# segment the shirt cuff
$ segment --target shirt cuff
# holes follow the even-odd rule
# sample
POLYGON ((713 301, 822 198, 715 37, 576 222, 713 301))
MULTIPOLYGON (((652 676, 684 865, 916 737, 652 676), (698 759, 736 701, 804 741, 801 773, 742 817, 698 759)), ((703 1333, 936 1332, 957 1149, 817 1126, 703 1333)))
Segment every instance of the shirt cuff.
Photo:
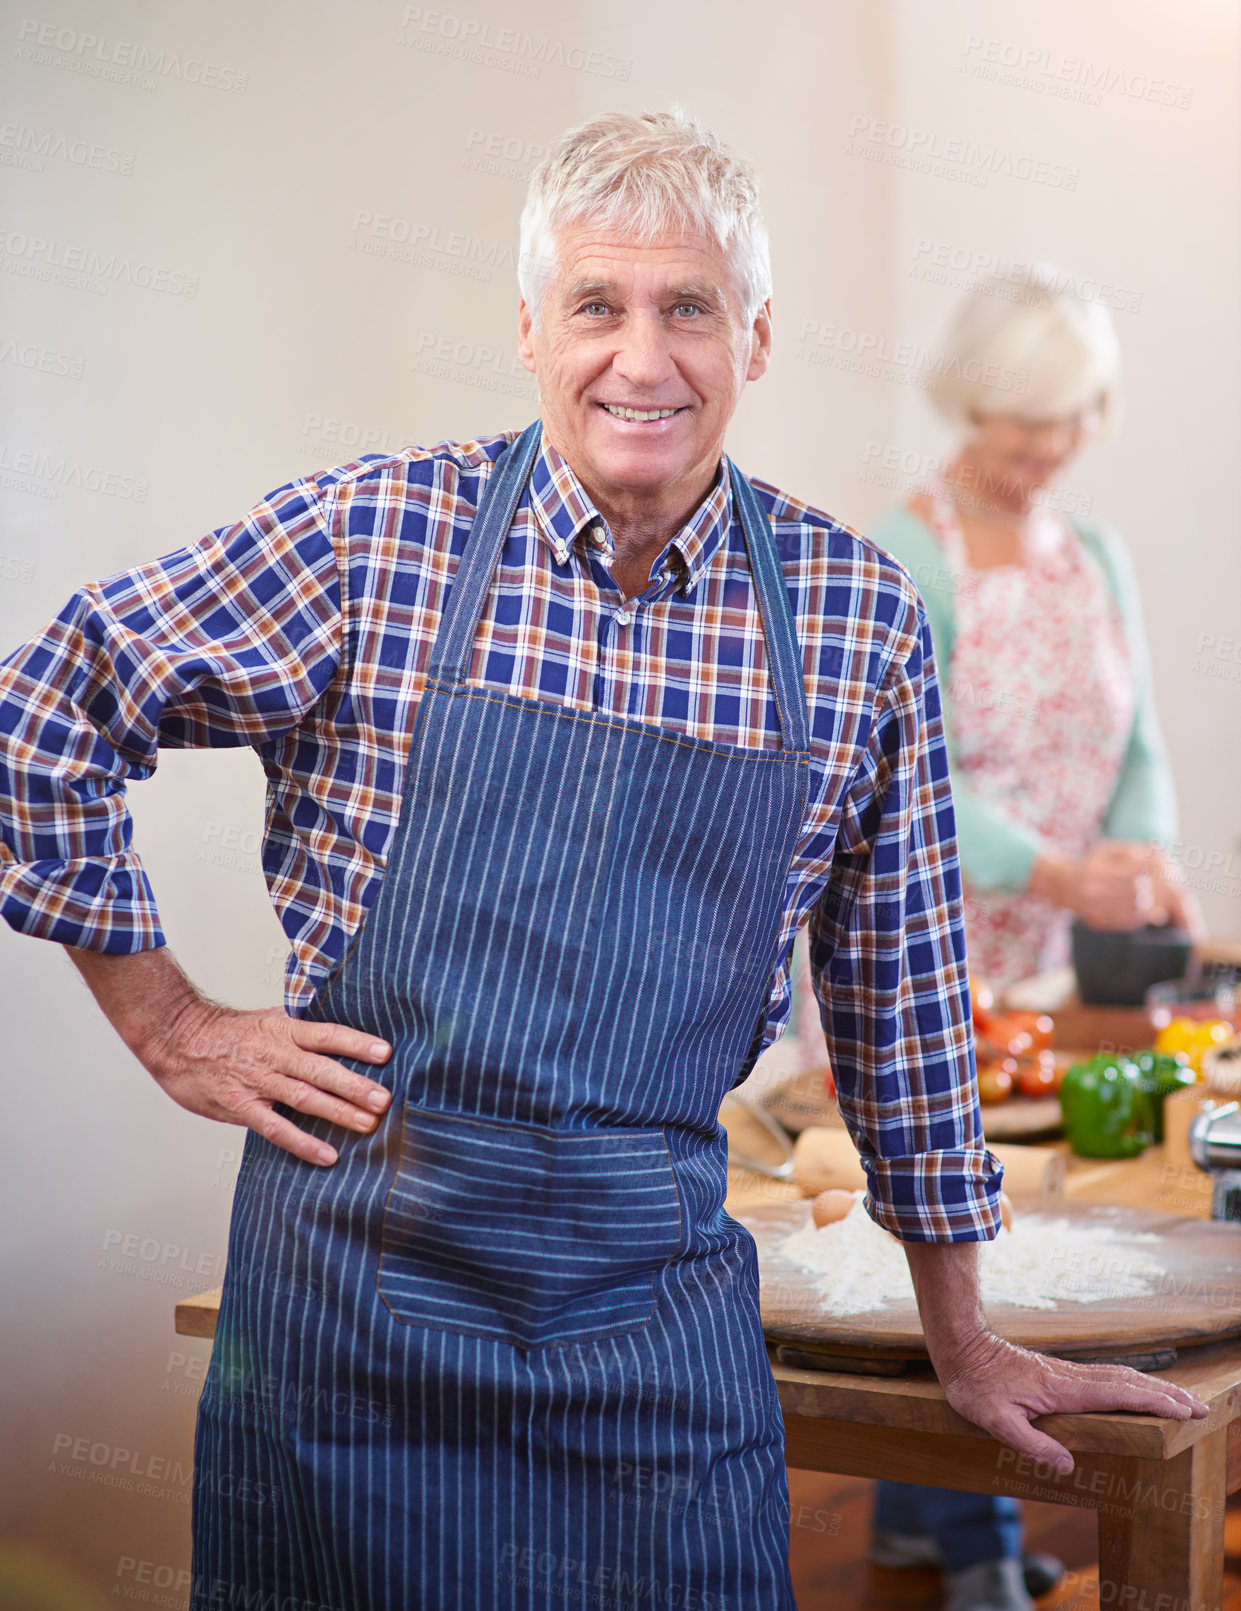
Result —
POLYGON ((1000 1228, 999 1201, 1004 1166, 987 1149, 980 1147, 932 1151, 896 1158, 861 1158, 868 1182, 866 1209, 875 1222, 903 1242, 960 1242, 992 1240, 1000 1228))
POLYGON ((131 954, 163 946, 165 941, 151 888, 136 852, 129 851, 113 857, 17 862, 8 848, 0 844, 0 915, 17 932, 74 947, 115 955, 131 954))

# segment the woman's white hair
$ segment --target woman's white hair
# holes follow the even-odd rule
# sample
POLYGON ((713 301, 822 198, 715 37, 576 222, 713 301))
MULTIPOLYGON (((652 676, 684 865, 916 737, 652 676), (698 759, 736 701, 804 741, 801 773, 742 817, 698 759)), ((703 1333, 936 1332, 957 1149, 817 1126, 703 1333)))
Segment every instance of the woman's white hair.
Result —
POLYGON ((558 231, 585 221, 622 231, 641 242, 662 233, 701 234, 713 240, 730 258, 747 326, 771 293, 770 245, 758 202, 758 184, 754 169, 725 146, 707 127, 676 104, 669 112, 634 115, 616 112, 592 120, 563 133, 532 173, 522 216, 518 276, 521 292, 537 328, 546 285, 555 272, 558 231))
POLYGON ((1062 418, 1099 404, 1101 434, 1114 435, 1120 416, 1120 349, 1111 315, 1102 303, 1075 293, 1073 275, 1048 263, 1033 263, 981 280, 960 306, 947 331, 930 394, 936 409, 955 426, 967 426, 979 414, 996 414, 1031 420, 1062 418))

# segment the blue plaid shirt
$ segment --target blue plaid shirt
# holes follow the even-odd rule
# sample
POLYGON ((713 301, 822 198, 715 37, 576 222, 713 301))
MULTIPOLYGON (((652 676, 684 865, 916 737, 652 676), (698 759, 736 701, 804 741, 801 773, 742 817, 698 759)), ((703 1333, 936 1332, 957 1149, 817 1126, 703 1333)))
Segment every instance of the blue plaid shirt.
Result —
MULTIPOLYGON (((152 894, 133 844, 124 786, 155 768, 159 747, 254 746, 269 782, 262 866, 290 946, 285 1005, 298 1014, 342 954, 376 894, 397 817, 413 723, 442 609, 488 472, 513 433, 366 458, 278 487, 238 521, 152 562, 78 590, 47 629, 0 664, 0 911, 15 929, 73 946, 125 954, 164 944, 152 894)), ((930 635, 922 602, 905 571, 857 533, 762 481, 753 482, 772 523, 802 647, 812 734, 812 787, 788 882, 765 1038, 775 1040, 788 1019, 791 940, 808 922, 811 966, 842 1111, 867 1168, 874 1217, 904 1240, 973 1240, 996 1233, 999 1171, 983 1143, 977 1102, 953 817, 930 635)), ((762 748, 780 743, 756 599, 723 465, 705 500, 653 564, 647 589, 626 601, 611 578, 612 534, 568 464, 544 439, 526 499, 507 538, 473 651, 470 681, 587 710, 619 713, 724 743, 762 748)))

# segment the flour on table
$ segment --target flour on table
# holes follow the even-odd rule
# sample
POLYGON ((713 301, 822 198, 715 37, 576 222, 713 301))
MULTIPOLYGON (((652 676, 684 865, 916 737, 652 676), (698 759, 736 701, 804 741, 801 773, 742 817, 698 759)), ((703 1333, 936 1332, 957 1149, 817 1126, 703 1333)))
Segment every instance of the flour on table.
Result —
MULTIPOLYGON (((985 1305, 1006 1304, 1035 1309, 1055 1309, 1060 1302, 1085 1303, 1152 1294, 1166 1275, 1166 1268, 1132 1245, 1136 1242, 1158 1242, 1157 1236, 1124 1234, 1104 1225, 1083 1229, 1066 1220, 1030 1215, 1016 1217, 1012 1231, 1001 1229, 995 1241, 980 1243, 980 1294, 985 1305)), ((904 1249, 869 1217, 860 1192, 854 1207, 844 1218, 819 1229, 812 1224, 786 1238, 777 1249, 785 1258, 816 1274, 823 1312, 838 1316, 885 1308, 900 1301, 914 1302, 914 1292, 904 1249)))

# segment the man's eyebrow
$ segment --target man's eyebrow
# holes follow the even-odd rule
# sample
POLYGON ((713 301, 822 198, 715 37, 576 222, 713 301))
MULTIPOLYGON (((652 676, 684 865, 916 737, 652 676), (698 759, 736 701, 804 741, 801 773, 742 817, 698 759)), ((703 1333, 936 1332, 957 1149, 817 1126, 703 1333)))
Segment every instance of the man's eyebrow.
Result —
POLYGON ((679 301, 683 299, 722 302, 727 299, 719 286, 710 283, 684 284, 672 289, 669 296, 679 301))
POLYGON ((610 296, 615 289, 615 282, 599 280, 580 280, 575 282, 568 288, 567 297, 569 301, 575 301, 588 296, 610 296))
MULTIPOLYGON (((694 299, 719 303, 727 300, 720 286, 708 283, 678 285, 667 292, 668 299, 676 301, 694 299)), ((574 302, 593 296, 609 298, 617 291, 617 282, 605 280, 579 280, 570 285, 567 292, 567 299, 574 302)))

